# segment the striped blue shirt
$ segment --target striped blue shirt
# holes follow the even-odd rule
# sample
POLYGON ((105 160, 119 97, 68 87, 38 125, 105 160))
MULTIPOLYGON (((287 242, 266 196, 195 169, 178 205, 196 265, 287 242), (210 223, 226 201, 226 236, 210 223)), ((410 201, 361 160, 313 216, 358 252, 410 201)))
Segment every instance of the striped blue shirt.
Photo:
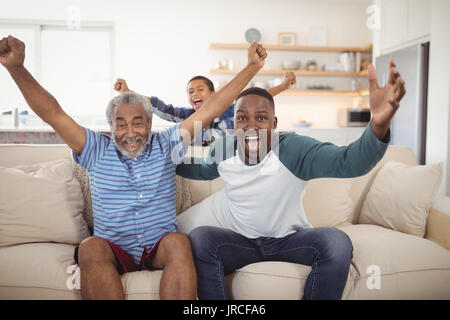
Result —
POLYGON ((86 136, 86 142, 80 156, 73 153, 74 160, 85 168, 89 175, 92 198, 92 206, 94 218, 94 235, 105 239, 122 248, 139 264, 144 248, 148 253, 161 237, 168 233, 177 231, 175 189, 175 171, 177 163, 184 155, 179 129, 180 123, 170 128, 160 132, 151 132, 147 145, 142 153, 136 158, 132 159, 125 156, 117 149, 114 138, 85 128, 86 136))

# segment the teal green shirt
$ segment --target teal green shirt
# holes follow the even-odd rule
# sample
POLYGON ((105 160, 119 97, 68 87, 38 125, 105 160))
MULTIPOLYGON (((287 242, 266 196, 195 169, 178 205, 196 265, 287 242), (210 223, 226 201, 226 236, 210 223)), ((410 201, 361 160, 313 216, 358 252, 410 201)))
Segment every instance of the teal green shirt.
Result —
MULTIPOLYGON (((390 141, 390 130, 381 141, 375 136, 368 125, 360 138, 347 146, 337 146, 328 142, 322 142, 313 138, 292 133, 279 133, 279 160, 297 177, 306 181, 311 179, 331 177, 336 178, 350 178, 360 176, 369 172, 383 156, 390 141)), ((223 138, 219 139, 211 146, 208 157, 204 159, 184 158, 183 163, 177 166, 177 174, 187 178, 198 180, 211 180, 219 177, 218 165, 229 157, 237 156, 237 140, 235 135, 228 135, 223 138)))
POLYGON ((272 148, 259 163, 252 165, 244 164, 238 152, 238 141, 233 134, 218 140, 212 145, 208 157, 204 159, 185 158, 183 163, 177 166, 177 174, 191 179, 210 180, 221 176, 224 183, 224 199, 220 213, 216 217, 223 227, 231 229, 249 238, 268 237, 283 237, 302 228, 311 227, 302 205, 302 199, 308 180, 318 178, 350 178, 360 176, 369 172, 383 156, 387 148, 390 137, 389 131, 382 141, 377 138, 368 126, 360 138, 349 145, 340 147, 328 142, 321 142, 315 139, 293 133, 275 133, 272 148))

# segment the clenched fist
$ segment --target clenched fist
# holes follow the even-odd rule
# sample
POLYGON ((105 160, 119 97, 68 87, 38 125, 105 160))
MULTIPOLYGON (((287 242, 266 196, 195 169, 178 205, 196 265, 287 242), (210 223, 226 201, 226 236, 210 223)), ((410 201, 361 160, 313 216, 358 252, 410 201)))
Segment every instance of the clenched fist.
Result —
POLYGON ((130 92, 131 91, 128 87, 126 81, 123 79, 118 78, 114 86, 114 90, 120 93, 126 92, 130 92))
POLYGON ((256 65, 260 70, 264 65, 265 59, 267 56, 266 49, 260 44, 258 44, 256 40, 254 40, 248 50, 248 64, 251 65, 256 65))
POLYGON ((296 77, 294 73, 290 71, 285 74, 285 78, 283 82, 284 86, 285 86, 286 90, 290 88, 290 87, 296 83, 296 77))
POLYGON ((16 67, 23 66, 25 57, 25 44, 21 41, 11 36, 2 38, 0 41, 0 62, 5 68, 10 69, 16 67))

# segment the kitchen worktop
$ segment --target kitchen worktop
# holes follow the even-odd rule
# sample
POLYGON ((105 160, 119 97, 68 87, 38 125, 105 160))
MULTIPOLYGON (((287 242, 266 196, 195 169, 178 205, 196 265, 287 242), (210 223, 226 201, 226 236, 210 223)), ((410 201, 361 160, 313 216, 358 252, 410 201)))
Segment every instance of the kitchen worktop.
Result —
MULTIPOLYGON (((0 126, 0 132, 55 132, 53 128, 47 125, 45 126, 21 126, 17 127, 11 126, 0 126)), ((91 129, 95 131, 102 132, 109 132, 111 128, 107 127, 88 127, 91 129)))
MULTIPOLYGON (((16 128, 12 126, 0 126, 0 143, 32 143, 43 144, 50 143, 64 143, 62 140, 50 126, 20 126, 16 128)), ((359 138, 366 127, 321 128, 309 127, 299 128, 291 127, 289 128, 277 128, 277 131, 284 132, 294 132, 298 134, 308 136, 324 142, 330 142, 340 146, 349 144, 359 138)), ((93 130, 100 132, 109 133, 110 129, 109 126, 99 126, 97 127, 88 127, 93 130)), ((152 131, 159 131, 168 127, 152 127, 152 131)))

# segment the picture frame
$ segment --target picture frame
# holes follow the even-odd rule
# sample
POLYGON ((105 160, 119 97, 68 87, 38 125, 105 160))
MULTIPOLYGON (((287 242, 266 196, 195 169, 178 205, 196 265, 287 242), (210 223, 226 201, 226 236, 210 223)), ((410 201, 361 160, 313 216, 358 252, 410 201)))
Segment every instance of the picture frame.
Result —
POLYGON ((293 46, 296 45, 296 33, 292 32, 279 32, 278 35, 278 44, 281 45, 285 45, 289 46, 289 45, 293 46))
POLYGON ((311 27, 309 28, 308 37, 308 45, 311 46, 326 46, 327 44, 327 40, 326 27, 322 26, 317 26, 315 27, 311 27))

